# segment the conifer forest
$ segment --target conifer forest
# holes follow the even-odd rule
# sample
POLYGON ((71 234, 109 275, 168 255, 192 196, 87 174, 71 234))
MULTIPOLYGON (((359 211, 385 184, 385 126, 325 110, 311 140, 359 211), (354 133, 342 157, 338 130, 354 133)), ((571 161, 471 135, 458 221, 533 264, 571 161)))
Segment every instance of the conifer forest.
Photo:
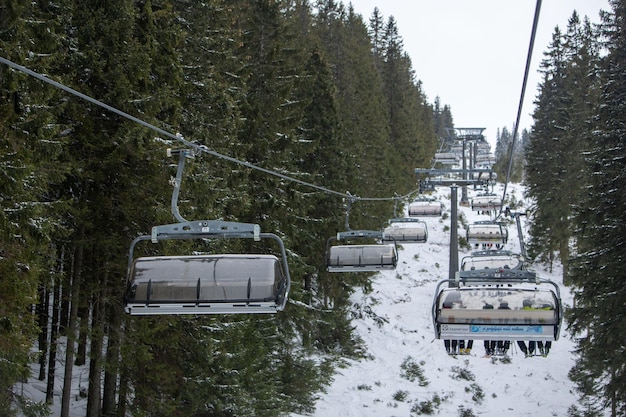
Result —
MULTIPOLYGON (((185 148, 174 139, 3 63, 0 68, 0 403, 4 415, 47 416, 47 403, 34 403, 14 389, 38 364, 38 379, 46 382, 49 403, 54 390, 62 389, 61 416, 69 416, 70 384, 55 388, 55 375, 71 380, 74 366, 89 364, 89 380, 84 382, 88 417, 137 416, 276 416, 311 412, 319 395, 329 383, 340 358, 359 358, 366 354, 352 327, 349 298, 354 289, 369 286, 370 273, 343 274, 340 279, 326 271, 324 256, 327 240, 346 228, 346 193, 366 198, 350 206, 349 223, 355 229, 378 230, 394 211, 394 196, 409 196, 417 187, 415 167, 432 167, 432 158, 454 123, 450 107, 425 94, 393 17, 384 17, 377 8, 367 17, 336 0, 186 0, 32 1, 8 0, 0 3, 0 56, 212 153, 197 152, 186 161, 176 208, 184 218, 250 223, 281 238, 286 249, 292 283, 285 309, 277 314, 176 315, 132 317, 123 308, 130 243, 156 226, 174 223, 172 196, 179 158, 167 153, 185 148), (54 368, 62 354, 64 369, 54 368)), ((528 252, 535 262, 563 264, 563 282, 574 290, 575 305, 565 313, 567 330, 576 336, 576 365, 569 373, 588 416, 609 408, 612 416, 626 415, 626 283, 622 267, 626 256, 626 0, 611 0, 599 26, 573 12, 566 28, 555 29, 549 49, 544 50, 532 129, 520 132, 515 142, 510 126, 498 130, 495 171, 504 179, 512 157, 511 181, 524 183, 533 203, 528 252)), ((135 247, 135 256, 269 250, 243 238, 210 241, 142 242, 135 247)))

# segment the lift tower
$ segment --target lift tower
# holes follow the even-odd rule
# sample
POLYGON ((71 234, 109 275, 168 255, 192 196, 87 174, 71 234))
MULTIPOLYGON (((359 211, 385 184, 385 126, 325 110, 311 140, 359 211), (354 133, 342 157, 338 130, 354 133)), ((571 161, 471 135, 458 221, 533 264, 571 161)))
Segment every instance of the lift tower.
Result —
POLYGON ((451 191, 451 228, 450 245, 449 268, 449 279, 454 281, 456 272, 459 270, 458 247, 458 186, 465 187, 469 185, 483 185, 492 179, 493 171, 490 169, 479 169, 477 168, 469 170, 465 169, 424 169, 416 168, 415 172, 420 182, 420 188, 431 189, 437 186, 449 186, 451 191), (477 179, 473 179, 475 173, 479 174, 477 179), (483 173, 485 178, 481 178, 483 173))

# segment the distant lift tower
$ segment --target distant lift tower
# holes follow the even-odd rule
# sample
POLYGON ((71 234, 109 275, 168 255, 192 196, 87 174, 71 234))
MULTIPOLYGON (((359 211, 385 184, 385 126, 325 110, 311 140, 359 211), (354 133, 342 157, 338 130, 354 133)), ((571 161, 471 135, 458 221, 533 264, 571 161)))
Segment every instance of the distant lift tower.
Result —
POLYGON ((449 186, 451 191, 451 225, 449 265, 449 279, 454 281, 456 272, 459 271, 458 240, 458 199, 457 190, 459 186, 464 187, 468 185, 483 185, 488 182, 492 173, 491 169, 475 169, 471 170, 461 169, 418 169, 414 170, 420 182, 420 187, 431 189, 437 186, 449 186), (474 173, 485 174, 486 177, 474 179, 474 173))
MULTIPOLYGON (((476 166, 476 158, 478 151, 478 143, 487 143, 483 134, 484 128, 450 128, 448 132, 452 142, 461 142, 462 146, 462 170, 470 170, 464 173, 463 180, 469 180, 469 174, 476 166), (467 165, 469 160, 469 168, 467 165)), ((467 185, 462 185, 462 195, 460 204, 464 206, 469 206, 469 203, 467 191, 467 185)))

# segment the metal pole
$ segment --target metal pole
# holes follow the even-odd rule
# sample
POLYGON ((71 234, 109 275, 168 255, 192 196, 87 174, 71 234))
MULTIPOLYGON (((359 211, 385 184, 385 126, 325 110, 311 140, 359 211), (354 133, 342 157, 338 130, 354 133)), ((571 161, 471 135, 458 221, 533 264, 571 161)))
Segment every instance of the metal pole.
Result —
POLYGON ((459 268, 458 263, 458 197, 457 186, 453 184, 450 188, 451 192, 451 229, 450 238, 449 261, 449 280, 453 281, 459 268))
MULTIPOLYGON (((467 181, 469 178, 469 174, 467 171, 467 162, 466 153, 467 141, 463 138, 462 147, 463 145, 462 156, 462 168, 464 172, 463 179, 467 181)), ((467 207, 468 203, 467 185, 462 185, 462 191, 461 204, 467 207)), ((471 143, 470 146, 471 148, 471 143)))
POLYGON ((188 221, 182 217, 179 211, 178 204, 178 199, 182 180, 182 176, 187 155, 187 150, 178 150, 180 151, 173 151, 170 153, 174 154, 178 152, 179 158, 176 177, 172 194, 171 203, 171 210, 174 217, 177 221, 183 223, 188 221))

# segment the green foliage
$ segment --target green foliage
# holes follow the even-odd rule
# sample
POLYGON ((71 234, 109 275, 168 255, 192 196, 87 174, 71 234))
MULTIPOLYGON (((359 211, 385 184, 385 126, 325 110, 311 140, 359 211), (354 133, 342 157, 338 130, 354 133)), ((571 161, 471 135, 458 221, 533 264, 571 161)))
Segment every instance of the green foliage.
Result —
POLYGON ((623 332, 626 311, 623 304, 624 290, 622 275, 624 254, 624 194, 618 191, 624 188, 624 103, 626 58, 624 18, 626 7, 622 1, 611 2, 613 10, 603 16, 602 32, 598 34, 587 19, 582 20, 573 12, 564 33, 557 28, 542 65, 543 81, 540 88, 534 117, 535 121, 527 154, 526 179, 528 194, 534 201, 529 254, 537 260, 551 263, 557 257, 563 262, 565 283, 574 285, 575 306, 566 312, 568 328, 576 338, 576 364, 569 376, 577 384, 582 410, 570 408, 570 414, 594 415, 603 410, 609 410, 612 416, 623 415, 626 409, 625 397, 624 354, 618 335, 623 332), (602 44, 608 49, 599 53, 602 44))
POLYGON ((475 417, 475 413, 470 409, 466 408, 463 406, 459 406, 458 415, 460 417, 475 417))
POLYGON ((511 182, 521 182, 523 177, 525 154, 525 147, 529 139, 529 132, 525 129, 514 139, 512 133, 505 127, 497 131, 495 155, 496 162, 493 168, 499 178, 507 179, 511 182), (511 165, 511 157, 514 159, 511 165), (512 167, 509 172, 509 165, 512 167))
POLYGON ((397 390, 393 395, 393 399, 396 401, 400 402, 404 402, 408 397, 408 391, 401 390, 397 390))
POLYGON ((475 377, 473 373, 468 369, 457 366, 453 366, 451 369, 452 374, 451 376, 453 379, 460 380, 474 381, 475 377))
POLYGON ((472 394, 472 400, 476 403, 480 405, 483 402, 484 398, 484 392, 480 386, 476 383, 471 383, 470 385, 465 388, 465 391, 472 394))
POLYGON ((434 394, 430 400, 420 401, 415 403, 411 408, 411 415, 434 415, 437 413, 440 406, 446 399, 446 397, 441 398, 438 394, 434 394))
MULTIPOLYGON (((593 140, 590 136, 590 124, 599 99, 599 77, 589 76, 598 71, 598 45, 589 21, 582 23, 575 11, 568 23, 567 31, 563 34, 557 27, 553 35, 552 41, 541 65, 543 80, 540 86, 536 109, 533 116, 535 121, 526 153, 525 181, 528 195, 536 204, 531 210, 535 220, 531 223, 528 250, 531 257, 550 264, 556 256, 562 261, 566 275, 570 255, 571 239, 578 240, 578 234, 574 234, 574 211, 584 193, 585 169, 583 158, 593 140)), ((568 277, 564 274, 564 283, 568 283, 568 277)))
MULTIPOLYGON (((0 406, 8 411, 22 400, 8 394, 16 382, 28 377, 31 348, 38 330, 31 306, 37 303, 37 287, 47 288, 53 276, 62 283, 64 306, 58 323, 72 345, 76 329, 78 350, 90 354, 88 414, 268 416, 313 412, 315 396, 329 383, 338 356, 364 357, 363 343, 353 331, 350 296, 356 287, 371 291, 370 275, 357 273, 340 281, 325 271, 325 240, 344 227, 345 202, 338 195, 316 190, 208 154, 187 161, 178 205, 182 216, 189 219, 219 219, 259 223, 263 231, 279 234, 288 248, 293 284, 287 311, 274 317, 125 317, 121 307, 130 241, 159 224, 172 223, 169 179, 175 175, 175 162, 164 151, 181 145, 138 124, 3 65, 0 69, 0 206, 0 317, 0 406), (63 246, 68 255, 52 262, 48 258, 63 246)), ((369 197, 385 197, 414 190, 413 167, 427 164, 437 145, 434 116, 440 129, 452 123, 449 107, 432 109, 414 75, 393 17, 382 21, 374 40, 361 16, 333 1, 319 1, 314 11, 307 2, 222 1, 174 2, 117 0, 106 2, 60 0, 54 4, 13 2, 3 15, 1 38, 4 56, 170 133, 176 133, 215 152, 333 190, 369 197)), ((392 211, 392 201, 356 203, 350 221, 359 227, 377 229, 392 211)), ((184 254, 201 247, 172 241, 137 246, 135 255, 184 254)), ((201 249, 233 251, 248 249, 242 242, 208 242, 201 249)), ((420 365, 407 360, 403 374, 426 385, 420 365)), ((67 348, 66 367, 72 368, 74 351, 67 348)), ((37 414, 45 408, 20 405, 37 414)), ((64 408, 68 408, 68 392, 63 393, 64 408)))
POLYGON ((412 382, 418 379, 418 384, 423 387, 428 386, 429 382, 426 378, 422 369, 421 365, 414 361, 414 360, 410 355, 403 360, 403 362, 400 367, 401 371, 400 376, 412 382))

